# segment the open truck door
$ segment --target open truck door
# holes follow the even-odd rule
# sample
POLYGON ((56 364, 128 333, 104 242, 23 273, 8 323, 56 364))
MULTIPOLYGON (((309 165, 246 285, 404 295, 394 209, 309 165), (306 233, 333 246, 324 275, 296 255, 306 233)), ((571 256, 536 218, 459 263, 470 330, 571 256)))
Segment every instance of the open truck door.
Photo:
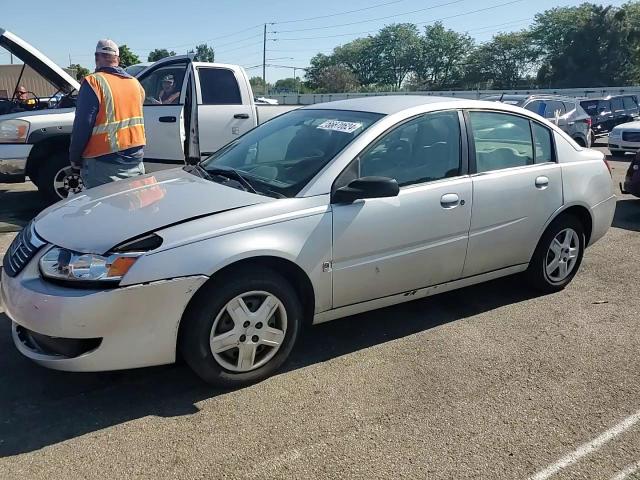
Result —
POLYGON ((177 56, 161 60, 141 73, 138 79, 145 90, 144 113, 145 128, 147 139, 145 150, 145 162, 182 165, 190 153, 185 149, 193 126, 190 116, 193 109, 194 83, 192 61, 189 56, 177 56))

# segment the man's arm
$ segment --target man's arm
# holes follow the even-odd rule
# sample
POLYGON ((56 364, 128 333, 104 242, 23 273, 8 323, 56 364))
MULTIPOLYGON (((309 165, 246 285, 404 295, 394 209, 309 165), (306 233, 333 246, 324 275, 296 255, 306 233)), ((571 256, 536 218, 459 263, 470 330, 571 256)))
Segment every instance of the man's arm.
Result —
POLYGON ((92 134, 99 108, 99 104, 97 96, 91 87, 87 82, 83 82, 78 95, 69 153, 69 157, 72 167, 81 168, 81 156, 92 134))

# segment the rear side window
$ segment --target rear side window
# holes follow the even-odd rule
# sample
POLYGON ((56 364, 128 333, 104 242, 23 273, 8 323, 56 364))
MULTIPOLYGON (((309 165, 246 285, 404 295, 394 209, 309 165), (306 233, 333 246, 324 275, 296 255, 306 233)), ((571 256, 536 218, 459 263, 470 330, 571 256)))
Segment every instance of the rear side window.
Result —
POLYGON ((237 105, 242 104, 241 96, 238 84, 233 71, 219 68, 198 68, 198 72, 200 77, 200 85, 203 105, 237 105))
POLYGON ((623 102, 622 98, 615 98, 611 100, 611 102, 613 111, 622 111, 624 108, 623 102))
POLYGON ((477 173, 492 171, 515 167, 530 165, 534 164, 534 154, 530 123, 527 119, 508 114, 489 112, 469 112, 475 151, 476 167, 477 173))
POLYGON ((632 97, 623 97, 623 102, 625 109, 636 109, 639 107, 638 106, 632 97))
POLYGON ((525 106, 525 110, 526 109, 537 114, 541 116, 544 116, 544 114, 546 106, 544 102, 539 100, 534 100, 536 101, 531 102, 525 106))
POLYGON ((534 142, 535 154, 535 164, 551 162, 554 162, 552 143, 551 134, 550 130, 535 122, 531 122, 534 142))
POLYGON ((576 109, 576 107, 575 103, 569 102, 564 102, 564 106, 566 110, 566 112, 570 112, 576 109))

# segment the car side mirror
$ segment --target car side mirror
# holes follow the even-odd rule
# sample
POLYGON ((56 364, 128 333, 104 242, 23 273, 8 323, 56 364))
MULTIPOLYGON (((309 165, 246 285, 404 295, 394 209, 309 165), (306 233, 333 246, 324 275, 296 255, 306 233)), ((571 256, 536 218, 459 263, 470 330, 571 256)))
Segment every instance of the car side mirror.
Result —
POLYGON ((372 177, 359 178, 352 181, 347 185, 335 191, 332 199, 333 203, 351 203, 359 199, 396 197, 399 193, 399 185, 395 179, 384 177, 372 177))

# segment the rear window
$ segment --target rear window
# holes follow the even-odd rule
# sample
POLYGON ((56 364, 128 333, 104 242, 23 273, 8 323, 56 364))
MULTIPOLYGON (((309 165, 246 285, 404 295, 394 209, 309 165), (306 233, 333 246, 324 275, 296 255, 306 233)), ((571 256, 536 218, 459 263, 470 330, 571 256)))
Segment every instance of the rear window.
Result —
POLYGON ((238 105, 242 104, 241 96, 238 83, 232 70, 217 68, 198 68, 202 100, 202 104, 207 105, 238 105))

